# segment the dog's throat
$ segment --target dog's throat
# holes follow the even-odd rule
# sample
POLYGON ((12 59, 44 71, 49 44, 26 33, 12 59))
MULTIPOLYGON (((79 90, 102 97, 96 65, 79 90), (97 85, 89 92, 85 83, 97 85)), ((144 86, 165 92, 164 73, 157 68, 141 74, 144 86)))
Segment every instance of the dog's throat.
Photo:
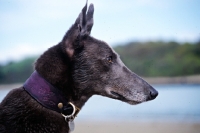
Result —
POLYGON ((69 101, 58 89, 53 86, 48 82, 36 71, 34 71, 31 76, 27 79, 23 86, 26 92, 30 95, 39 103, 43 106, 51 110, 55 111, 59 113, 64 117, 67 122, 72 121, 73 121, 76 116, 80 110, 80 109, 70 102, 69 101))

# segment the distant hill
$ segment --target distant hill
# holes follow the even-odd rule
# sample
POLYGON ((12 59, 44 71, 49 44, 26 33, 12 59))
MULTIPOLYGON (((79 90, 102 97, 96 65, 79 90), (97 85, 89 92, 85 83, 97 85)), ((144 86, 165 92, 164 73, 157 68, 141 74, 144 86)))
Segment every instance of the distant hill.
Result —
POLYGON ((16 83, 23 82, 28 78, 33 71, 34 70, 33 67, 34 62, 36 58, 37 57, 31 57, 33 58, 29 58, 22 60, 18 62, 11 62, 6 65, 2 66, 0 64, 0 84, 12 83, 16 83))
POLYGON ((126 65, 133 71, 142 76, 152 76, 150 77, 159 76, 182 76, 189 75, 200 74, 200 42, 193 44, 189 43, 185 43, 181 44, 176 42, 147 42, 143 43, 137 42, 133 42, 128 44, 115 47, 115 50, 120 54, 121 58, 126 65))
MULTIPOLYGON (((114 48, 120 56, 123 61, 130 69, 136 73, 141 76, 149 77, 168 76, 178 76, 193 75, 200 74, 200 42, 196 43, 185 43, 181 44, 176 42, 143 42, 145 43, 137 42, 131 42, 131 43, 119 45, 114 48)), ((24 82, 30 75, 33 71, 33 64, 37 57, 33 57, 22 60, 18 62, 11 62, 5 65, 0 65, 0 84, 24 82)))

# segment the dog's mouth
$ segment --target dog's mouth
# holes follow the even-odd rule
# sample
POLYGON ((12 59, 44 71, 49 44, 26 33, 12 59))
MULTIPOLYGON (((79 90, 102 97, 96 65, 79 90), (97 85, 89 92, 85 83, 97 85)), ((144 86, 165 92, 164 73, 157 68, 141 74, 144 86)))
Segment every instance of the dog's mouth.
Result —
POLYGON ((133 101, 129 100, 122 95, 116 92, 112 91, 109 92, 114 96, 115 96, 116 99, 126 102, 133 105, 141 103, 142 102, 137 101, 133 101))
POLYGON ((121 100, 125 100, 126 98, 122 95, 116 92, 112 91, 111 90, 111 94, 112 94, 116 97, 121 100))

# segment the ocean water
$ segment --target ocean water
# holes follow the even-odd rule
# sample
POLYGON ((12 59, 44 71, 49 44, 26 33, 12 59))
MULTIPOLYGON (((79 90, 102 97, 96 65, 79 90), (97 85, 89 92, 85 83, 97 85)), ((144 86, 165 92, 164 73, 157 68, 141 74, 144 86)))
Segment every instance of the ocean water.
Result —
MULTIPOLYGON (((158 90, 159 94, 155 100, 147 102, 137 105, 130 105, 121 101, 115 100, 100 96, 94 96, 87 102, 78 115, 79 116, 75 119, 80 121, 83 120, 106 120, 134 120, 147 121, 162 120, 185 121, 196 121, 200 122, 200 85, 195 85, 175 84, 171 85, 165 84, 167 85, 154 85, 153 87, 158 90)), ((10 91, 6 89, 0 89, 0 102, 6 94, 10 91)))

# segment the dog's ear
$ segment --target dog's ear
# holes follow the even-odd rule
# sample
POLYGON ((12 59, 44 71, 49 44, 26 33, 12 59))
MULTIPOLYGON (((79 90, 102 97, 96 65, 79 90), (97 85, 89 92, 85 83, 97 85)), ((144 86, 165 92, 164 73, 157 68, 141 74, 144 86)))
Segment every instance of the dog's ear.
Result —
POLYGON ((87 1, 86 4, 83 8, 81 12, 75 22, 66 34, 63 39, 63 41, 65 45, 65 49, 69 57, 72 57, 76 48, 78 48, 82 47, 83 43, 82 44, 80 43, 85 37, 89 36, 93 25, 93 19, 94 7, 91 3, 87 12, 87 1))
POLYGON ((86 5, 83 7, 82 12, 81 12, 76 20, 75 24, 77 24, 80 31, 80 36, 86 36, 90 35, 91 30, 93 25, 93 18, 94 8, 93 4, 90 4, 88 11, 87 10, 87 4, 86 2, 86 5), (87 13, 86 15, 86 10, 87 11, 87 13))

